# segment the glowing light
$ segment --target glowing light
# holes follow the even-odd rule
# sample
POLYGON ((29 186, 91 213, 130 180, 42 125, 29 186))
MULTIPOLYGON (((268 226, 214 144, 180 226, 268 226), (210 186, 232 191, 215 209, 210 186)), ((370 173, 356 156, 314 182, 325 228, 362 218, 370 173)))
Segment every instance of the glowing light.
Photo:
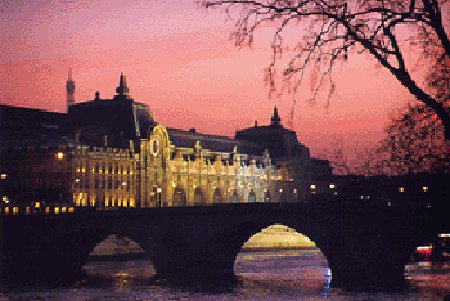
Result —
POLYGON ((311 184, 310 187, 310 189, 314 190, 315 188, 316 190, 316 185, 315 184, 311 184))
POLYGON ((40 208, 40 202, 35 202, 35 206, 33 207, 37 208, 40 208))
POLYGON ((56 155, 56 156, 58 160, 62 160, 64 157, 64 153, 62 152, 58 152, 56 155))
POLYGON ((403 187, 399 187, 399 191, 400 193, 404 193, 405 192, 405 188, 403 187))
POLYGON ((18 207, 13 207, 13 214, 18 214, 19 210, 18 207))
POLYGON ((8 202, 9 204, 9 200, 7 196, 3 196, 2 199, 3 202, 7 204, 8 202))
POLYGON ((0 179, 2 180, 5 180, 7 176, 5 173, 3 173, 0 175, 0 179))
POLYGON ((68 210, 69 214, 70 213, 74 212, 74 208, 73 207, 69 207, 68 210))
POLYGON ((428 187, 427 186, 423 186, 422 188, 423 192, 428 192, 428 187))
POLYGON ((55 207, 54 210, 54 214, 59 214, 60 208, 59 207, 55 207))
POLYGON ((283 191, 282 187, 281 189, 280 187, 279 192, 282 193, 283 191))
POLYGON ((442 238, 450 238, 450 233, 442 233, 437 235, 439 236, 437 237, 442 238))
POLYGON ((329 186, 330 189, 335 189, 335 184, 331 183, 329 186))

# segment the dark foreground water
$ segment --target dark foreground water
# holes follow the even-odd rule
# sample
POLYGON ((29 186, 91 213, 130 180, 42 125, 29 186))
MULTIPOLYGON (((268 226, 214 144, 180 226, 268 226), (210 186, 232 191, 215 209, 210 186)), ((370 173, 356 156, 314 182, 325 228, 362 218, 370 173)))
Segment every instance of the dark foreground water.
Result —
POLYGON ((0 301, 15 300, 63 301, 67 300, 74 301, 136 300, 141 301, 183 300, 209 300, 213 301, 226 300, 329 300, 355 301, 404 300, 442 301, 445 295, 450 294, 450 263, 444 263, 432 264, 428 262, 412 263, 405 268, 409 288, 402 292, 389 293, 357 292, 346 292, 336 288, 330 288, 332 274, 319 251, 284 251, 257 253, 240 253, 235 266, 235 272, 239 277, 240 283, 234 286, 198 287, 172 287, 161 282, 156 281, 151 278, 154 271, 148 261, 141 260, 116 262, 106 261, 88 263, 84 268, 89 277, 72 287, 64 288, 38 287, 14 288, 0 287, 0 301))

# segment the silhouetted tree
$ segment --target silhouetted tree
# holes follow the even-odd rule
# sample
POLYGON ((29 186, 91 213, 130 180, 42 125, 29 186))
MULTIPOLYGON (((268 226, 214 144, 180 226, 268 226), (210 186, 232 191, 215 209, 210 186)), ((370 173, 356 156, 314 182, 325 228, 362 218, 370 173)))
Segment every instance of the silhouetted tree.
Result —
POLYGON ((419 173, 450 173, 450 153, 445 147, 444 134, 442 125, 433 112, 429 108, 422 105, 415 105, 407 108, 406 112, 393 119, 386 129, 386 138, 382 140, 376 150, 378 157, 375 161, 378 162, 377 166, 381 166, 383 172, 396 175, 400 174, 419 173))
POLYGON ((378 167, 378 160, 379 158, 376 153, 378 149, 375 147, 356 147, 354 151, 354 156, 349 157, 345 149, 343 138, 335 136, 332 140, 328 148, 324 149, 324 153, 320 155, 330 162, 333 169, 333 173, 339 175, 347 175, 354 174, 367 176, 371 176, 377 174, 382 174, 381 170, 378 167))
POLYGON ((449 92, 450 64, 450 42, 443 23, 441 12, 448 8, 450 0, 296 0, 208 0, 201 3, 206 7, 223 6, 228 14, 236 10, 239 17, 233 37, 237 46, 252 44, 256 29, 271 23, 277 25, 272 42, 273 56, 266 73, 266 79, 273 92, 275 88, 275 79, 277 62, 281 61, 283 52, 290 49, 283 42, 291 39, 291 35, 282 36, 292 25, 296 26, 297 32, 293 56, 288 59, 281 72, 284 83, 288 83, 288 92, 293 94, 295 104, 295 95, 303 80, 305 72, 312 71, 313 99, 322 87, 328 83, 329 89, 328 102, 334 90, 332 72, 337 63, 345 61, 350 54, 368 52, 382 66, 390 71, 401 84, 413 95, 436 113, 443 125, 446 140, 450 140, 449 92), (411 70, 415 67, 406 64, 405 57, 411 52, 423 55, 418 67, 428 67, 428 83, 421 85, 413 79, 411 70))

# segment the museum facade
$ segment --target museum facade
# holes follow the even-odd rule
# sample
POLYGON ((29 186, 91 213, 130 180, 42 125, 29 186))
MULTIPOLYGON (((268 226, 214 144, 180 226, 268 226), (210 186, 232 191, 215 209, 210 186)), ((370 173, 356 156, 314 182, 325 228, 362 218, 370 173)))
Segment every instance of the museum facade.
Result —
MULTIPOLYGON (((252 127, 238 131, 234 138, 198 133, 195 129, 187 130, 168 128, 155 121, 148 106, 135 101, 130 97, 125 76, 121 75, 116 95, 111 99, 102 99, 97 91, 93 100, 70 105, 67 114, 53 113, 32 109, 0 106, 0 116, 3 121, 0 130, 2 137, 0 145, 1 175, 0 186, 2 193, 1 208, 27 207, 29 211, 45 209, 53 211, 68 207, 94 207, 98 208, 200 206, 213 204, 259 202, 296 202, 304 200, 312 193, 311 176, 318 173, 313 170, 315 159, 311 158, 307 147, 298 142, 295 132, 283 128, 276 107, 270 125, 252 127)), ((331 176, 331 167, 321 177, 331 176)))

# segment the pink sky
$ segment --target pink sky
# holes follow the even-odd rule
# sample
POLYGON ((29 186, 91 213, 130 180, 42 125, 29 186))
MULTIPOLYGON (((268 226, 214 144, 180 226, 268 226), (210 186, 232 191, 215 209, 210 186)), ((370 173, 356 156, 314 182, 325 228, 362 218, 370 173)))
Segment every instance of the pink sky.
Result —
MULTIPOLYGON (((270 59, 270 45, 264 32, 257 36, 253 49, 237 49, 229 38, 234 26, 220 10, 205 11, 191 0, 177 1, 99 0, 95 1, 57 0, 41 0, 37 6, 33 1, 20 0, 0 2, 0 103, 10 105, 32 107, 61 112, 65 110, 65 85, 68 67, 73 67, 77 102, 92 99, 98 89, 102 98, 112 98, 121 72, 126 74, 131 96, 137 101, 148 104, 156 120, 167 126, 187 129, 193 127, 202 132, 233 136, 236 129, 252 126, 255 120, 260 124, 268 124, 274 104, 280 108, 281 117, 286 125, 292 102, 289 95, 279 99, 269 98, 268 89, 263 83, 264 70, 270 59)), ((383 129, 391 114, 414 98, 385 70, 375 68, 375 61, 361 54, 354 56, 341 68, 336 69, 334 76, 337 89, 328 108, 324 107, 325 101, 320 98, 314 106, 300 96, 295 110, 294 129, 303 143, 310 147, 313 154, 317 154, 327 147, 334 136, 344 136, 347 147, 370 145, 383 137, 383 129)))

